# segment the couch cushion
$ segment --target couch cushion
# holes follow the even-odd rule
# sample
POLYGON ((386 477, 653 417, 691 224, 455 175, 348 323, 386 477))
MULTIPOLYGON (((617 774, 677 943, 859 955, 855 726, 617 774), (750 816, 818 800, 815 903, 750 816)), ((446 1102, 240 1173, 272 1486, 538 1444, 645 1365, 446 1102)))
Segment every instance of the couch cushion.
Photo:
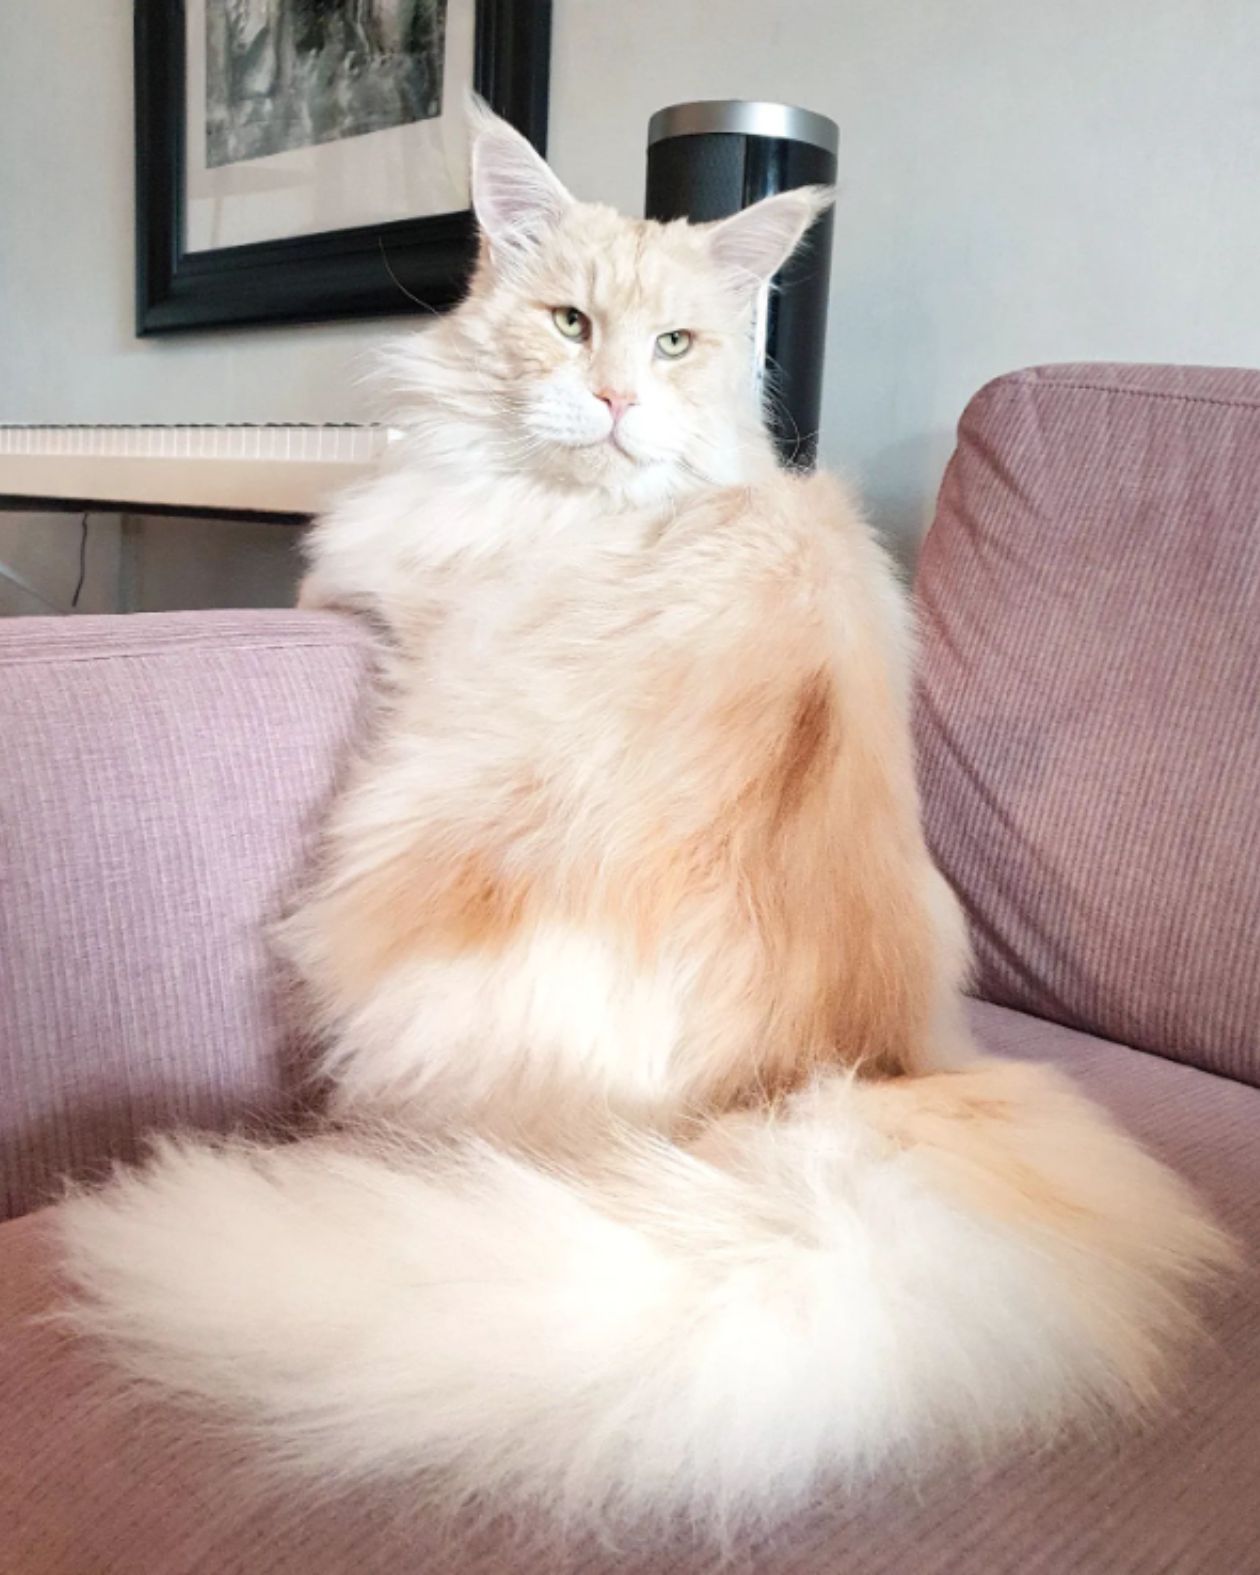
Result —
MULTIPOLYGON (((44 1217, 34 1216, 0 1229, 0 1569, 31 1575, 81 1575, 114 1570, 133 1575, 381 1575, 427 1570, 453 1575, 570 1575, 641 1571, 664 1575, 716 1575, 723 1567, 713 1553, 680 1545, 648 1552, 511 1540, 494 1524, 442 1542, 409 1491, 329 1497, 314 1488, 266 1495, 250 1478, 247 1457, 151 1407, 138 1411, 100 1396, 84 1353, 53 1326, 28 1321, 53 1295, 44 1217)), ((1254 1465, 1260 1454, 1260 1320, 1254 1279, 1223 1287, 1212 1299, 1214 1341, 1202 1344, 1182 1395, 1144 1428, 1131 1427, 983 1471, 958 1472, 912 1487, 895 1483, 852 1501, 838 1490, 797 1523, 742 1546, 733 1568, 771 1575, 1013 1575, 1238 1575, 1257 1568, 1260 1520, 1254 1465)), ((1074 1072, 1144 1138, 1193 1179, 1254 1250, 1260 1248, 1260 1091, 994 1007, 974 1007, 980 1038, 994 1051, 1056 1060, 1074 1072)))
POLYGON ((1148 367, 1063 366, 1018 373, 989 384, 968 405, 916 580, 924 642, 916 723, 930 839, 971 918, 984 997, 1233 1075, 1260 1081, 1260 372, 1148 367))
POLYGON ((145 1129, 181 1123, 219 1127, 253 1109, 271 1114, 290 1100, 300 1072, 264 930, 292 889, 355 723, 370 652, 362 629, 334 615, 268 611, 0 621, 0 1086, 0 1217, 21 1212, 49 1195, 62 1171, 86 1171, 112 1156, 128 1157, 145 1129))

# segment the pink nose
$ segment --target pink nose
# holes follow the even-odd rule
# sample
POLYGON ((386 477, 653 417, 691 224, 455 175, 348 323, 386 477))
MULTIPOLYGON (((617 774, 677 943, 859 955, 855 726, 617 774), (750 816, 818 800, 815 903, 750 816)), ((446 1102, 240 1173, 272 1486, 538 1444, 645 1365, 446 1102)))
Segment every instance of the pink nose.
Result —
POLYGON ((634 395, 604 390, 598 390, 594 396, 609 407, 613 420, 614 427, 618 424, 627 409, 638 402, 634 395))

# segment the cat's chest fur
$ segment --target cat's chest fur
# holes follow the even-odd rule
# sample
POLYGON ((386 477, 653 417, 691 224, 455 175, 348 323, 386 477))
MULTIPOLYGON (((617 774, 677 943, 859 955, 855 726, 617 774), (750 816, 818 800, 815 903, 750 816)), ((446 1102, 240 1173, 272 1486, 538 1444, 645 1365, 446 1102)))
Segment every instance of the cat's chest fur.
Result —
POLYGON ((316 559, 314 576, 328 578, 330 598, 364 602, 389 624, 402 653, 404 686, 420 701, 411 726, 422 729, 425 710, 436 720, 445 700, 462 706, 461 725, 518 707, 538 718, 581 730, 592 725, 582 708, 583 693, 598 701, 606 720, 625 679, 641 686, 643 663, 659 666, 671 648, 695 657, 710 630, 729 622, 770 564, 753 562, 759 546, 734 529, 714 535, 711 522, 735 487, 652 507, 612 509, 598 494, 560 493, 529 485, 422 482, 409 475, 385 482, 369 505, 359 505, 351 529, 338 521, 316 559))
POLYGON ((560 492, 528 483, 450 476, 443 469, 419 473, 410 467, 382 478, 314 528, 306 547, 311 568, 301 594, 304 605, 359 608, 384 624, 411 664, 422 660, 434 678, 439 649, 454 642, 465 660, 451 669, 451 678, 479 653, 483 659, 505 639, 530 632, 530 646, 519 648, 518 659, 548 649, 544 625, 560 628, 572 603, 585 599, 592 612, 624 598, 665 517, 664 509, 610 510, 598 497, 560 492))

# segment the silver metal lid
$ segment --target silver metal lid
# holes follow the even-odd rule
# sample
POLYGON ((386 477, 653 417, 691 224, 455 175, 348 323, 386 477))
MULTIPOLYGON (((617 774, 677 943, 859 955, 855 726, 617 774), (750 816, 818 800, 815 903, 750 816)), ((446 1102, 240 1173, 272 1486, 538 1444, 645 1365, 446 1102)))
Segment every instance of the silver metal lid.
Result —
POLYGON ((824 115, 801 108, 778 103, 759 101, 717 100, 676 104, 657 111, 651 118, 648 130, 648 146, 667 138, 715 133, 730 133, 802 141, 834 154, 838 151, 840 136, 837 124, 824 115))

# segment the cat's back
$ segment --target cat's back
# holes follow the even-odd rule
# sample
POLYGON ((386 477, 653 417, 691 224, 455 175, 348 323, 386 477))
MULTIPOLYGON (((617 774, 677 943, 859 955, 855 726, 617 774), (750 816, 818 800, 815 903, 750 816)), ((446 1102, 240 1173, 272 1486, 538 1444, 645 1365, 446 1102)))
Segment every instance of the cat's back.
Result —
POLYGON ((776 469, 747 484, 714 488, 693 498, 662 524, 655 564, 663 585, 672 585, 676 595, 768 619, 797 617, 808 610, 865 617, 871 614, 900 626, 905 622, 904 594, 893 564, 841 478, 822 470, 807 474, 776 469))

